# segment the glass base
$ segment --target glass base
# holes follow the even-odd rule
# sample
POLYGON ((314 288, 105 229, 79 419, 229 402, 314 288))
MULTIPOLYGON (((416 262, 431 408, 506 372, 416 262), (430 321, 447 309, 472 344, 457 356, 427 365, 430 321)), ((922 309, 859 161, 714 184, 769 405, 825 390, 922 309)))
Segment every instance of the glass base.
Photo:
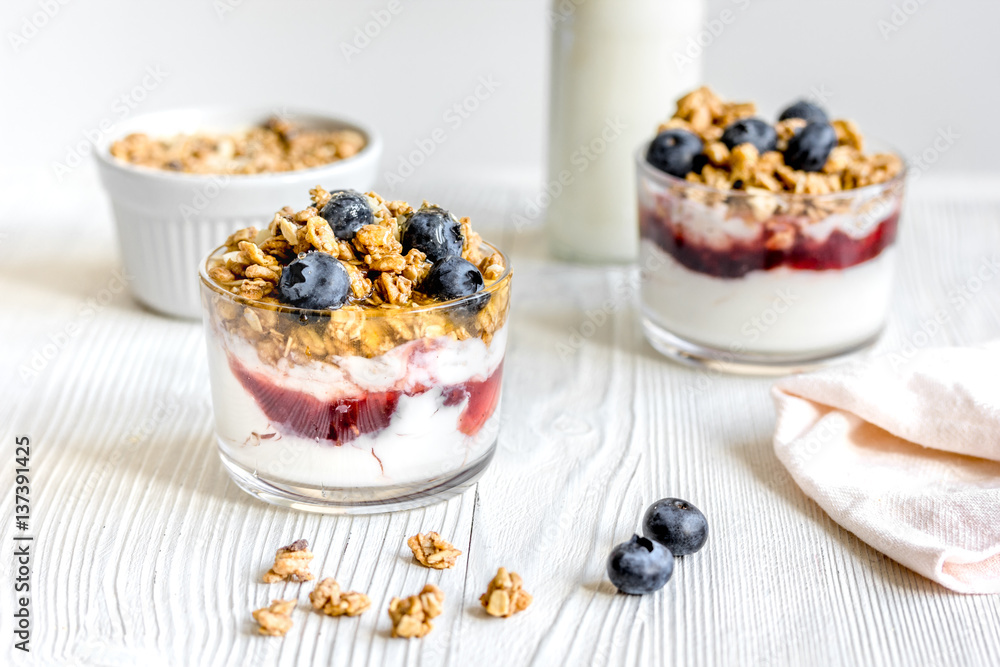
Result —
POLYGON ((485 455, 454 474, 406 484, 372 487, 322 488, 298 485, 283 481, 265 480, 233 459, 220 446, 219 455, 231 477, 239 487, 251 495, 268 503, 296 510, 318 513, 351 515, 380 513, 418 508, 446 500, 462 493, 480 478, 494 456, 496 445, 495 440, 485 455))
POLYGON ((709 347, 677 336, 644 315, 642 324, 645 337, 658 352, 677 362, 690 366, 710 369, 725 373, 749 375, 778 376, 810 371, 845 361, 871 348, 881 336, 882 328, 862 341, 841 349, 815 354, 786 355, 767 353, 732 352, 728 350, 709 347))

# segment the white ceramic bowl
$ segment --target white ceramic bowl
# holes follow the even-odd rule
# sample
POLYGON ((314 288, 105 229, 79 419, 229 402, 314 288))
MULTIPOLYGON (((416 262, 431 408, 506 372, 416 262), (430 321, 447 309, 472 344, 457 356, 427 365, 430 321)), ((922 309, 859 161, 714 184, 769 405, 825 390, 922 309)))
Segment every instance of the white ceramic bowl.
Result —
POLYGON ((229 132, 260 124, 275 114, 269 109, 189 109, 138 115, 122 123, 96 150, 99 175, 112 203, 120 247, 133 294, 147 306, 162 313, 185 318, 201 318, 198 287, 198 264, 235 230, 252 225, 262 227, 286 204, 298 210, 307 205, 310 188, 371 190, 375 183, 382 147, 380 135, 365 124, 328 114, 302 111, 282 112, 281 116, 300 126, 322 129, 353 129, 365 136, 366 146, 355 156, 315 168, 267 174, 243 175, 209 175, 181 173, 131 165, 110 155, 111 143, 133 132, 142 132, 155 137, 197 132, 229 132))

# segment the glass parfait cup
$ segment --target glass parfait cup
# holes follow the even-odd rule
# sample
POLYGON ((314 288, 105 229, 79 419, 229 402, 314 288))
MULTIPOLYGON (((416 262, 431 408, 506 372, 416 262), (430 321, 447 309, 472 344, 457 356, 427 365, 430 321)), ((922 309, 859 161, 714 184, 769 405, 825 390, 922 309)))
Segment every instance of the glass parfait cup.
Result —
POLYGON ((654 348, 677 361, 731 372, 781 374, 816 368, 873 346, 884 328, 889 309, 896 258, 896 239, 904 191, 905 169, 886 182, 827 194, 796 194, 784 192, 724 190, 668 175, 645 162, 647 143, 635 153, 639 213, 642 323, 645 335, 654 348))
MULTIPOLYGON (((208 264, 226 251, 220 247, 201 265, 200 280, 218 450, 222 461, 234 481, 247 492, 267 502, 298 509, 329 513, 362 514, 423 506, 458 494, 479 478, 493 457, 499 432, 501 387, 512 271, 505 256, 503 274, 477 294, 448 302, 414 306, 369 308, 346 306, 339 310, 311 310, 253 300, 234 294, 208 276, 208 264)), ((499 251, 484 243, 490 253, 499 251)))

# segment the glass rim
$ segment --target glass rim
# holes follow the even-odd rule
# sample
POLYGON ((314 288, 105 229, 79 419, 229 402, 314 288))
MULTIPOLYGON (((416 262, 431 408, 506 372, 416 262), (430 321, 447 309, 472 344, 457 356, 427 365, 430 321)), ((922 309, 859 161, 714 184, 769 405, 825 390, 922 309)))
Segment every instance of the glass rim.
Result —
MULTIPOLYGON (((701 183, 693 183, 660 170, 646 161, 646 153, 653 139, 642 142, 635 152, 635 161, 638 169, 641 174, 664 185, 723 196, 729 198, 749 198, 761 196, 765 192, 748 192, 744 190, 733 189, 725 190, 701 183)), ((902 162, 902 168, 899 174, 889 180, 853 189, 821 194, 765 191, 767 194, 782 200, 795 201, 809 200, 814 201, 841 201, 870 195, 874 195, 891 187, 904 182, 909 172, 909 168, 906 161, 898 151, 887 146, 885 151, 894 155, 902 162)))
POLYGON ((473 294, 461 298, 418 306, 383 308, 365 308, 360 310, 326 309, 314 309, 302 308, 281 303, 275 304, 258 301, 230 292, 208 276, 208 262, 227 247, 222 244, 210 252, 200 264, 199 276, 202 286, 228 299, 233 303, 257 309, 305 316, 326 317, 333 317, 340 313, 362 313, 367 317, 383 317, 400 316, 412 313, 426 313, 456 308, 480 298, 485 294, 491 294, 499 290, 502 284, 509 282, 512 275, 512 268, 508 255, 492 244, 482 240, 480 247, 484 247, 500 255, 504 262, 504 271, 492 284, 473 294))

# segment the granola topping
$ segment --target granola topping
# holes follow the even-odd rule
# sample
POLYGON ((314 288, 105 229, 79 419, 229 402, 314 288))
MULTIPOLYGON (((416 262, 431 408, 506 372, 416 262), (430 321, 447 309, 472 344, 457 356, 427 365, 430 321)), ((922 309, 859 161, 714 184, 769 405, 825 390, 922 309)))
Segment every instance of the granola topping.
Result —
MULTIPOLYGON (((722 191, 740 190, 760 195, 766 201, 768 193, 829 194, 886 182, 900 174, 903 168, 902 161, 892 153, 865 153, 863 137, 854 121, 841 119, 830 121, 837 137, 837 143, 820 172, 808 172, 786 166, 783 151, 787 148, 789 140, 807 124, 802 118, 791 118, 777 122, 774 126, 778 138, 777 149, 760 154, 749 144, 741 144, 730 150, 720 140, 724 130, 733 121, 753 116, 757 109, 752 102, 726 102, 707 87, 702 87, 682 97, 673 116, 659 126, 658 132, 670 129, 684 129, 696 135, 704 142, 705 166, 699 171, 692 171, 685 177, 687 181, 710 186, 722 191)), ((770 204, 758 203, 754 206, 766 208, 770 204)))
POLYGON ((284 636, 292 627, 291 613, 297 603, 295 600, 273 600, 271 605, 252 612, 252 616, 259 626, 258 631, 261 635, 276 636, 284 636))
POLYGON ((291 171, 316 167, 351 157, 364 148, 366 140, 358 131, 346 129, 329 131, 304 128, 277 117, 273 117, 261 126, 226 134, 185 134, 155 138, 143 133, 133 133, 113 143, 110 152, 115 157, 135 165, 170 171, 198 174, 255 174, 291 171))
POLYGON ((407 540, 407 544, 412 551, 416 560, 426 567, 434 569, 448 569, 454 566, 457 559, 462 553, 451 544, 443 539, 436 531, 414 535, 407 540))
POLYGON ((509 617, 527 608, 532 603, 532 596, 522 589, 522 578, 517 573, 508 572, 506 568, 501 567, 494 578, 490 581, 486 593, 481 596, 480 600, 487 613, 496 617, 509 617))
POLYGON ((404 638, 422 637, 428 634, 433 628, 432 619, 440 615, 443 610, 444 592, 432 584, 426 584, 420 594, 403 598, 393 598, 390 603, 388 611, 392 624, 392 636, 404 638))
POLYGON ((310 601, 313 608, 329 616, 358 616, 371 607, 371 602, 367 595, 352 591, 344 592, 333 578, 325 578, 318 583, 316 587, 310 594, 310 601))
POLYGON ((299 539, 289 545, 278 549, 276 553, 274 565, 263 577, 263 581, 268 584, 283 581, 303 582, 312 580, 314 576, 309 572, 309 566, 314 556, 312 552, 308 550, 308 542, 304 539, 299 539))
MULTIPOLYGON (((483 294, 470 310, 442 309, 428 311, 425 307, 441 303, 441 298, 425 290, 434 288, 426 279, 434 265, 420 249, 413 247, 403 254, 402 231, 416 210, 404 201, 388 201, 373 192, 358 195, 369 205, 375 223, 362 226, 349 238, 338 238, 328 221, 317 212, 336 195, 317 185, 310 192, 311 205, 297 212, 287 207, 278 212, 265 228, 248 227, 232 234, 209 262, 206 273, 218 288, 254 303, 241 306, 216 296, 213 306, 223 328, 256 346, 262 362, 294 365, 358 355, 371 358, 412 340, 442 336, 458 340, 479 337, 488 345, 506 319, 508 292, 502 289, 490 289, 506 272, 502 254, 483 244, 467 218, 455 219, 463 234, 462 260, 470 264, 469 271, 481 273, 483 294), (325 310, 323 317, 277 317, 277 313, 290 307, 282 298, 282 280, 304 253, 325 253, 337 259, 347 272, 348 290, 345 303, 338 309, 325 310), (243 313, 253 310, 256 318, 243 313)), ((419 210, 437 208, 425 201, 419 210)))

